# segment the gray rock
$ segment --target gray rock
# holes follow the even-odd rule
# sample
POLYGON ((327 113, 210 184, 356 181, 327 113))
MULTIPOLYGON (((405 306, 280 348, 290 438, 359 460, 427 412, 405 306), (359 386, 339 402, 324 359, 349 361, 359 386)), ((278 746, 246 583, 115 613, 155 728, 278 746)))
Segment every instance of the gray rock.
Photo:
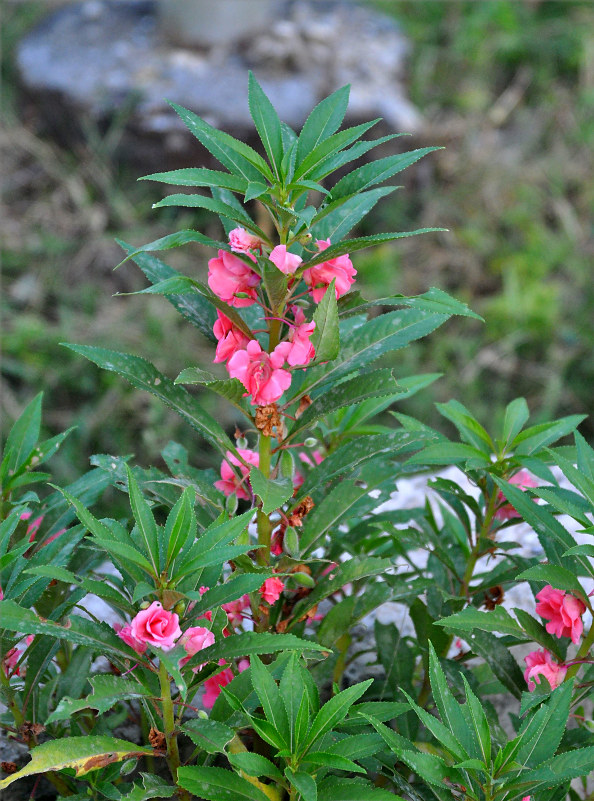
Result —
POLYGON ((347 121, 383 117, 388 130, 415 132, 421 125, 420 115, 408 100, 402 84, 408 43, 392 20, 369 9, 346 2, 314 2, 275 0, 275 14, 267 27, 247 39, 200 48, 180 47, 170 42, 159 27, 155 3, 150 0, 89 0, 66 6, 46 18, 21 41, 17 49, 17 65, 23 87, 43 116, 44 121, 63 137, 71 138, 86 117, 102 125, 120 111, 127 120, 128 152, 145 159, 158 151, 160 160, 183 157, 194 142, 166 101, 173 101, 193 110, 212 123, 245 138, 254 131, 247 103, 247 70, 252 69, 285 122, 299 129, 313 106, 330 92, 347 83, 353 84, 347 121), (139 153, 132 145, 142 143, 139 153))

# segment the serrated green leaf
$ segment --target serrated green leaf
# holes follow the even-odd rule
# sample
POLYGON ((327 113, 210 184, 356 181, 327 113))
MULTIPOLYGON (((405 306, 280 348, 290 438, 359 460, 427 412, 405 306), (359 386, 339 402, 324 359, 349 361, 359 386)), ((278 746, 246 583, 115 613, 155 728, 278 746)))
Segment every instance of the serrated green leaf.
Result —
POLYGON ((573 432, 575 429, 586 417, 585 415, 571 415, 560 419, 551 423, 543 423, 524 430, 516 436, 511 445, 514 450, 516 455, 530 455, 537 452, 550 445, 557 440, 573 432))
POLYGON ((40 434, 41 418, 41 410, 43 393, 39 393, 34 398, 25 408, 10 430, 4 446, 4 451, 6 455, 2 468, 2 483, 4 483, 11 472, 16 472, 21 465, 26 461, 37 442, 40 434))
POLYGON ((448 442, 432 443, 408 460, 408 464, 454 464, 462 462, 470 462, 473 467, 486 467, 491 464, 491 460, 486 456, 484 452, 463 443, 448 442))
POLYGON ((369 783, 364 783, 351 779, 342 781, 333 775, 326 780, 319 786, 318 801, 404 801, 401 797, 393 794, 391 791, 376 787, 369 783))
MULTIPOLYGON (((170 304, 187 320, 193 325, 211 342, 216 342, 212 328, 216 318, 216 312, 212 305, 203 297, 197 293, 173 296, 169 294, 165 296, 170 304)), ((149 281, 155 284, 167 279, 180 277, 179 273, 150 253, 140 253, 134 257, 135 248, 121 240, 117 239, 117 242, 142 271, 149 281)))
POLYGON ((68 720, 77 712, 83 709, 95 709, 101 715, 120 702, 135 699, 147 698, 150 694, 146 688, 133 679, 105 674, 91 677, 89 680, 93 689, 92 694, 82 699, 63 697, 59 702, 56 708, 46 721, 45 725, 62 720, 68 720))
POLYGON ((294 181, 305 177, 316 180, 315 171, 321 169, 326 162, 339 151, 349 146, 380 121, 379 118, 341 131, 322 140, 306 153, 295 170, 294 181))
POLYGON ((138 180, 149 180, 167 183, 171 185, 212 187, 217 186, 243 194, 246 190, 248 183, 245 179, 220 171, 202 168, 185 168, 143 176, 138 180))
POLYGON ((246 779, 231 771, 217 767, 209 767, 190 766, 178 768, 178 783, 192 794, 207 801, 256 801, 271 801, 268 797, 257 787, 246 779))
POLYGON ((186 596, 197 601, 192 610, 192 618, 222 605, 238 599, 244 595, 258 590, 266 579, 273 575, 272 571, 265 571, 260 573, 234 574, 223 584, 212 588, 203 594, 190 592, 186 596))
POLYGON ((96 347, 66 344, 69 349, 84 356, 102 368, 115 372, 127 379, 134 386, 147 391, 159 398, 167 405, 172 408, 219 451, 225 454, 228 449, 235 453, 235 447, 218 422, 200 407, 194 398, 184 389, 175 385, 171 380, 157 370, 151 363, 140 357, 96 347))
POLYGON ((200 747, 209 754, 224 753, 227 745, 235 736, 234 730, 220 722, 208 719, 198 718, 193 718, 185 723, 181 728, 184 733, 188 735, 194 744, 200 747))
POLYGON ((158 575, 160 569, 159 560, 159 550, 157 526, 151 509, 141 492, 130 468, 126 465, 128 484, 128 489, 131 507, 141 536, 144 544, 145 554, 150 560, 153 568, 154 576, 158 575))
POLYGON ((169 513, 164 530, 166 546, 166 565, 170 565, 187 543, 195 538, 197 526, 194 511, 195 494, 191 488, 186 488, 176 504, 169 513))
POLYGON ((429 153, 444 148, 438 147, 426 147, 376 160, 364 165, 349 173, 338 181, 331 189, 331 198, 334 199, 352 195, 384 181, 410 166, 429 153))
POLYGON ((250 474, 250 481, 253 492, 262 500, 262 510, 265 514, 269 514, 278 509, 293 495, 293 484, 290 479, 284 478, 274 480, 266 478, 262 472, 256 467, 251 467, 250 474))
POLYGON ((286 437, 286 441, 293 439, 296 435, 310 427, 319 419, 343 407, 355 404, 368 398, 395 394, 399 389, 391 369, 384 368, 347 380, 337 386, 331 388, 325 393, 317 396, 314 401, 305 411, 295 424, 286 437))
POLYGON ((276 682, 270 673, 257 656, 251 658, 250 673, 254 690, 259 698, 266 718, 275 728, 284 742, 288 745, 289 737, 289 725, 287 713, 281 697, 280 691, 276 682))
POLYGON ((347 109, 350 90, 350 85, 342 87, 324 99, 311 111, 304 124, 299 136, 296 155, 298 165, 322 142, 337 131, 343 120, 347 109))
POLYGON ((288 281, 288 277, 280 270, 268 259, 264 259, 259 262, 262 267, 263 282, 270 302, 270 307, 275 314, 280 311, 287 294, 288 281))
MULTIPOLYGON (((529 568, 516 576, 516 581, 541 581, 552 586, 556 589, 564 590, 583 600, 587 604, 589 605, 588 596, 573 573, 565 568, 556 565, 540 564, 529 568)), ((570 553, 576 549, 570 549, 567 553, 570 553)))
POLYGON ((523 640, 524 634, 520 626, 502 606, 498 606, 489 612, 482 612, 474 607, 469 607, 457 613, 436 621, 435 625, 444 626, 458 632, 468 632, 476 628, 482 631, 493 632, 510 635, 523 640))
POLYGON ((192 112, 174 103, 170 103, 192 133, 216 159, 232 173, 241 177, 248 181, 260 181, 262 175, 269 180, 273 180, 273 176, 266 162, 252 148, 228 134, 213 127, 192 112))
POLYGON ((224 203, 206 195, 192 194, 187 194, 186 193, 169 195, 153 205, 153 208, 176 207, 201 208, 211 211, 218 215, 234 221, 239 225, 251 231, 256 235, 264 239, 265 235, 244 210, 240 214, 235 207, 224 203))
POLYGON ((440 414, 455 425, 461 437, 472 446, 488 456, 495 451, 495 446, 490 436, 483 426, 475 420, 465 407, 457 401, 452 400, 444 404, 438 403, 436 407, 440 414))
MULTIPOLYGON (((141 773, 142 779, 142 785, 135 784, 130 792, 121 796, 121 801, 149 801, 154 798, 170 798, 176 792, 176 788, 172 785, 164 784, 162 779, 151 774, 141 773)), ((81 801, 86 801, 86 799, 81 799, 81 801)))
POLYGON ((315 358, 317 362, 331 361, 337 357, 340 349, 339 335, 338 314, 335 290, 335 280, 334 278, 315 310, 313 316, 315 328, 311 338, 311 342, 315 349, 315 358))
POLYGON ((349 234, 352 229, 372 210, 380 199, 389 195, 401 187, 389 186, 366 191, 349 198, 342 198, 323 207, 312 220, 312 235, 319 239, 330 239, 334 241, 339 241, 349 234))
POLYGON ((129 758, 153 754, 153 749, 139 746, 133 743, 109 737, 92 735, 83 737, 67 737, 46 742, 32 749, 30 762, 22 769, 0 781, 0 790, 26 776, 67 768, 73 768, 78 776, 83 776, 92 771, 129 758))
POLYGON ((283 145, 281 124, 277 114, 272 104, 250 70, 248 77, 248 101, 249 111, 274 171, 279 177, 283 153, 283 145))
POLYGON ((237 379, 217 379, 211 374, 206 371, 196 367, 191 367, 183 370, 175 379, 174 384, 200 384, 215 392, 236 405, 240 404, 242 398, 245 393, 245 388, 241 382, 237 379))
POLYGON ((313 721, 303 748, 304 755, 318 739, 331 730, 346 717, 350 708, 365 692, 374 681, 370 679, 351 686, 336 695, 320 708, 313 721))
POLYGON ((232 765, 237 769, 252 777, 269 777, 273 779, 282 781, 282 774, 278 768, 268 759, 260 754, 248 752, 238 752, 240 753, 228 754, 227 757, 232 765))
POLYGON ((507 448, 518 435, 529 418, 529 410, 525 399, 520 397, 510 402, 506 407, 503 428, 503 440, 507 448))
POLYGON ((285 770, 285 775, 293 787, 297 790, 302 801, 317 801, 317 785, 315 779, 311 776, 303 771, 293 771, 288 766, 285 770))
POLYGON ((248 632, 237 635, 232 635, 200 652, 200 656, 204 661, 217 662, 220 658, 233 659, 246 656, 277 653, 281 651, 313 652, 317 653, 324 652, 326 649, 316 643, 304 640, 290 634, 276 634, 248 632))

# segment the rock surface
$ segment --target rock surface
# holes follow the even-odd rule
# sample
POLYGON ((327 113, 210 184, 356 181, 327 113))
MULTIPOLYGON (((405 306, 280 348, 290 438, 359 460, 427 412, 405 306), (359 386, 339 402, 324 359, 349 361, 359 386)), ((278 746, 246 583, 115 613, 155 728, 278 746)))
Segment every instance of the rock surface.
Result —
POLYGON ((269 26, 247 40, 238 40, 201 48, 178 47, 167 40, 159 26, 154 0, 88 0, 69 5, 50 15, 20 42, 16 56, 21 83, 48 125, 66 139, 72 136, 87 117, 102 125, 120 112, 125 120, 129 155, 134 154, 138 160, 149 157, 158 143, 161 156, 180 157, 192 147, 191 137, 166 101, 173 101, 193 110, 214 125, 244 137, 253 131, 246 98, 247 70, 252 69, 284 121, 299 130, 313 106, 327 94, 345 84, 353 84, 347 122, 383 117, 389 130, 413 132, 420 128, 421 116, 406 97, 403 83, 407 41, 391 19, 351 2, 306 2, 302 0, 276 0, 269 26))

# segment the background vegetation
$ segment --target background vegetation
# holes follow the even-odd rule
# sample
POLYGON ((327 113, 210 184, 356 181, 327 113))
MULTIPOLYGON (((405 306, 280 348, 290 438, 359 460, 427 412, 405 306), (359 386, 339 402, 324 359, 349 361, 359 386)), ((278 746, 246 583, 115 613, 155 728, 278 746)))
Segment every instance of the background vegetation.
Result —
MULTIPOLYGON (((405 2, 381 0, 373 4, 398 19, 412 44, 408 75, 410 95, 427 120, 417 145, 446 145, 414 167, 405 190, 383 202, 362 233, 439 225, 450 232, 407 240, 356 259, 362 291, 371 298, 390 292, 417 293, 436 285, 463 299, 486 318, 486 326, 464 319, 449 323, 439 335, 407 349, 406 364, 398 363, 400 374, 439 371, 445 376, 405 410, 440 428, 432 402, 458 398, 484 420, 499 417, 510 398, 524 394, 537 418, 590 411, 590 388, 594 379, 592 258, 594 250, 590 216, 594 190, 592 162, 594 139, 594 7, 588 2, 405 2)), ((150 208, 163 189, 135 181, 143 171, 118 162, 117 153, 125 118, 116 119, 107 132, 87 124, 85 141, 68 151, 47 136, 33 110, 21 104, 12 57, 18 38, 48 10, 44 2, 7 3, 3 18, 4 121, 0 142, 4 167, 4 207, 0 222, 3 245, 2 431, 40 388, 44 388, 47 436, 74 424, 79 427, 53 462, 56 481, 72 480, 87 467, 91 452, 135 453, 138 464, 159 463, 159 452, 171 437, 187 444, 193 435, 157 402, 59 346, 62 341, 95 344, 147 356, 172 376, 188 365, 211 360, 210 350, 161 298, 110 296, 143 287, 143 277, 130 265, 113 274, 121 252, 114 237, 141 244, 179 227, 198 227, 195 215, 150 208)), ((168 260, 187 270, 192 254, 180 252, 168 260)), ((585 422, 583 432, 592 440, 594 422, 585 422)), ((197 457, 209 464, 209 453, 197 457)))

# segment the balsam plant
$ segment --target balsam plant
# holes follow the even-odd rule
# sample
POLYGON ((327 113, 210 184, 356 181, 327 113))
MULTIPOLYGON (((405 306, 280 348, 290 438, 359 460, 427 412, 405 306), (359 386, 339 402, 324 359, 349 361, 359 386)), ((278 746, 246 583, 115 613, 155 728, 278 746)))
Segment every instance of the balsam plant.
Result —
POLYGON ((396 189, 382 183, 436 148, 388 156, 345 172, 345 167, 393 136, 362 140, 374 122, 339 131, 348 103, 348 87, 337 91, 313 110, 299 135, 282 123, 255 79, 249 76, 249 105, 265 156, 178 106, 181 119, 224 169, 189 168, 148 176, 152 180, 210 191, 169 195, 157 205, 208 209, 219 216, 225 236, 218 241, 193 230, 179 231, 141 248, 121 245, 151 283, 143 292, 162 295, 213 344, 214 373, 190 364, 175 380, 137 356, 88 346, 68 346, 159 398, 181 415, 219 458, 220 472, 193 467, 192 443, 168 443, 162 453, 167 469, 134 467, 129 456, 98 454, 88 477, 49 496, 49 505, 79 523, 56 531, 57 519, 34 552, 21 522, 35 498, 16 493, 31 476, 39 425, 39 400, 25 412, 6 445, 0 563, 1 691, 7 707, 0 725, 32 748, 30 763, 9 767, 0 789, 23 777, 45 773, 62 797, 141 801, 151 798, 276 801, 365 801, 467 798, 479 801, 580 797, 568 784, 594 768, 591 726, 584 713, 590 695, 593 629, 585 620, 592 608, 583 578, 593 577, 590 545, 579 545, 555 515, 569 514, 590 533, 594 499, 594 454, 577 433, 575 449, 550 448, 580 424, 577 416, 526 428, 529 411, 521 398, 509 405, 500 437, 493 436, 456 400, 438 407, 462 438, 455 442, 410 417, 386 410, 429 385, 437 376, 403 376, 376 361, 433 332, 452 315, 475 316, 467 307, 436 288, 412 299, 398 294, 367 302, 353 287, 357 272, 349 254, 425 230, 344 239, 380 199, 396 189), (381 676, 345 686, 345 670, 370 647, 357 641, 355 625, 387 602, 400 602, 408 609, 404 625, 374 623, 381 676), (439 476, 431 482, 433 497, 416 509, 378 510, 403 478, 444 465, 458 465, 476 491, 439 476), (176 272, 153 253, 192 243, 213 248, 207 282, 176 272), (501 539, 522 518, 537 531, 547 563, 515 554, 515 541, 501 539), (130 514, 118 520, 89 510, 108 483, 129 495, 130 514), (233 437, 201 406, 192 384, 234 406, 237 424, 233 437), (544 625, 525 610, 510 612, 500 604, 517 581, 530 581, 544 625), (515 735, 508 740, 488 696, 505 692, 521 706, 510 716, 515 735), (524 675, 510 646, 531 644, 524 675), (558 464, 577 491, 561 489, 550 466, 558 464), (132 721, 139 741, 118 735, 132 721), (564 731, 569 715, 578 728, 564 731), (568 657, 567 640, 578 651, 568 657))

